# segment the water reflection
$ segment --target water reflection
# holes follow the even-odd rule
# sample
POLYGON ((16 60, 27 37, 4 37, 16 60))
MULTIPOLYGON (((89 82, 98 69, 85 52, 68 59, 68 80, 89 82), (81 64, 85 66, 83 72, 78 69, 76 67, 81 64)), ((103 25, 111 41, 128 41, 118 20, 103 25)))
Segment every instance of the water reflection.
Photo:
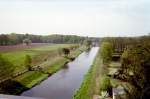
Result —
POLYGON ((68 69, 69 68, 68 64, 65 64, 63 67, 63 69, 68 69))

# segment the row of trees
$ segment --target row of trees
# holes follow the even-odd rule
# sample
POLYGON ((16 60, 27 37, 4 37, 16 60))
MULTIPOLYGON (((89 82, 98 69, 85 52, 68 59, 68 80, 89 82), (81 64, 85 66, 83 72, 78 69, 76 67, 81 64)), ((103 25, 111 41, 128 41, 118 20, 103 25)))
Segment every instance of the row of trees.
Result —
POLYGON ((122 53, 125 49, 129 48, 133 45, 138 43, 142 40, 145 39, 146 36, 142 36, 144 37, 107 37, 102 39, 102 42, 107 42, 111 43, 112 47, 113 47, 113 51, 116 52, 122 53))
POLYGON ((110 60, 111 54, 113 52, 117 52, 122 53, 121 60, 121 61, 122 66, 119 72, 118 78, 124 80, 128 82, 132 85, 132 90, 129 91, 129 98, 134 99, 148 99, 150 96, 150 75, 150 40, 150 36, 144 36, 140 37, 118 37, 104 38, 102 44, 102 50, 101 48, 102 53, 101 53, 103 58, 106 63, 110 60), (112 48, 113 50, 113 51, 111 50, 112 48))
POLYGON ((98 43, 99 39, 100 38, 93 38, 83 37, 72 35, 53 35, 43 36, 39 35, 23 34, 18 34, 13 33, 9 34, 1 34, 0 37, 0 45, 14 45, 22 43, 24 39, 25 40, 27 39, 33 42, 34 43, 81 43, 81 45, 84 41, 84 40, 88 38, 89 39, 93 41, 97 41, 98 43))

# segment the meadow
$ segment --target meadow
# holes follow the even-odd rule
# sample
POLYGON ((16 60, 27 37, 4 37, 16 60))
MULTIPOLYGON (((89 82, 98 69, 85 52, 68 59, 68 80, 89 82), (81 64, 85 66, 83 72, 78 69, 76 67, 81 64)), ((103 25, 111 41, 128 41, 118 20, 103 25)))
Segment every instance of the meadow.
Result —
MULTIPOLYGON (((36 46, 28 48, 26 47, 15 50, 11 50, 4 52, 3 50, 2 56, 6 59, 13 64, 14 72, 14 76, 11 76, 14 78, 11 78, 12 82, 17 82, 18 83, 22 85, 20 87, 16 87, 19 85, 12 85, 15 83, 12 83, 11 87, 12 86, 17 86, 12 90, 14 90, 13 93, 8 93, 11 94, 19 94, 23 91, 27 89, 31 88, 42 81, 46 79, 46 78, 59 70, 64 67, 64 66, 67 62, 71 61, 70 58, 74 58, 76 57, 83 52, 86 48, 83 46, 79 47, 79 45, 75 44, 50 44, 48 45, 36 46), (28 70, 28 69, 25 65, 25 56, 27 55, 31 56, 32 61, 31 66, 34 69, 32 70, 28 70), (70 50, 70 54, 68 55, 67 56, 62 53, 60 53, 60 49, 63 49, 61 48, 66 48, 70 50)), ((8 85, 4 84, 5 88, 1 90, 6 90, 6 91, 10 88, 10 84, 8 85)), ((9 79, 10 81, 10 76, 9 79)), ((7 79, 6 82, 7 84, 7 79)), ((6 93, 8 92, 3 92, 6 93)))
POLYGON ((30 48, 26 48, 18 50, 15 51, 14 48, 11 52, 11 50, 7 52, 2 52, 3 57, 4 57, 8 60, 13 64, 15 69, 14 72, 15 73, 16 73, 27 68, 25 66, 24 63, 25 57, 26 55, 30 55, 32 59, 32 66, 42 63, 43 61, 49 58, 53 58, 59 55, 58 53, 58 49, 65 48, 70 48, 75 45, 71 44, 50 44, 48 45, 44 45, 36 47, 30 48))

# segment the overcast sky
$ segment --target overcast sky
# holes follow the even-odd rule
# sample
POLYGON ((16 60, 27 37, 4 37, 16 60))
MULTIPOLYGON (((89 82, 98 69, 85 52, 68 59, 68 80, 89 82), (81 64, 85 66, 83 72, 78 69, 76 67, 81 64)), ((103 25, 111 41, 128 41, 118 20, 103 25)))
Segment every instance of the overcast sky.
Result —
POLYGON ((14 32, 17 33, 28 33, 44 35, 55 34, 64 34, 68 35, 72 34, 84 36, 96 36, 100 37, 107 36, 134 36, 145 35, 149 33, 150 33, 150 0, 0 0, 0 33, 10 33, 14 32))

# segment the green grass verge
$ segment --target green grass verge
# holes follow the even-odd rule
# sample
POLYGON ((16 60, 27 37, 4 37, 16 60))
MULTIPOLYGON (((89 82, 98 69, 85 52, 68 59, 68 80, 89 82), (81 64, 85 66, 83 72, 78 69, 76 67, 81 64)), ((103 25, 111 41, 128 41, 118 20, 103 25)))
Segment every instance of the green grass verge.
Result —
POLYGON ((48 77, 48 74, 44 74, 40 72, 36 71, 32 71, 28 72, 22 75, 15 78, 14 80, 18 82, 24 86, 25 87, 30 88, 34 86, 36 84, 40 82, 44 79, 48 77))
MULTIPOLYGON (((58 57, 54 60, 49 61, 45 64, 44 64, 46 67, 45 69, 44 67, 44 71, 48 72, 48 73, 52 74, 58 71, 59 70, 63 67, 64 67, 64 65, 66 62, 71 61, 67 58, 62 57, 58 57), (47 65, 48 66, 46 66, 46 65, 47 65)), ((76 57, 83 52, 80 50, 81 48, 77 49, 76 50, 71 52, 69 56, 70 57, 76 57)), ((83 48, 83 50, 84 50, 84 49, 83 48)))
POLYGON ((67 61, 70 61, 68 59, 61 57, 59 58, 52 63, 50 64, 52 65, 47 66, 49 67, 44 68, 44 71, 49 73, 52 74, 56 72, 62 68, 67 61))
POLYGON ((98 75, 97 76, 98 71, 97 71, 99 67, 100 64, 98 63, 100 62, 99 57, 99 53, 96 57, 96 58, 93 64, 86 75, 85 76, 83 81, 80 87, 75 93, 73 97, 73 99, 92 99, 94 91, 97 89, 95 89, 96 83, 96 79, 98 75))

